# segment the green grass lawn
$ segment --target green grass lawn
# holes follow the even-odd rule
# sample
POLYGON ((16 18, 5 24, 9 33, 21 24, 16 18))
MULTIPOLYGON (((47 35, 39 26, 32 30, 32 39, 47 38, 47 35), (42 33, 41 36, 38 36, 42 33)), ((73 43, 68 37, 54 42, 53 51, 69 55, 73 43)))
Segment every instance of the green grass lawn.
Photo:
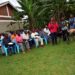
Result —
POLYGON ((43 48, 31 49, 33 50, 29 53, 21 54, 23 53, 19 54, 18 54, 6 57, 4 56, 0 56, 0 75, 75 75, 75 44, 74 42, 70 44, 69 45, 65 43, 62 43, 55 46, 49 45, 48 45, 43 48))

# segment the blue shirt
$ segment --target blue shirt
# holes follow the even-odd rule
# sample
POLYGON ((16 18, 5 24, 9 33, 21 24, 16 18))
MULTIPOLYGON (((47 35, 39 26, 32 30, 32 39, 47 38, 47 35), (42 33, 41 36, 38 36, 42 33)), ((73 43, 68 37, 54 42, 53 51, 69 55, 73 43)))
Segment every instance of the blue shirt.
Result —
POLYGON ((75 23, 75 17, 71 18, 69 18, 70 28, 70 29, 74 29, 75 27, 74 21, 75 23))

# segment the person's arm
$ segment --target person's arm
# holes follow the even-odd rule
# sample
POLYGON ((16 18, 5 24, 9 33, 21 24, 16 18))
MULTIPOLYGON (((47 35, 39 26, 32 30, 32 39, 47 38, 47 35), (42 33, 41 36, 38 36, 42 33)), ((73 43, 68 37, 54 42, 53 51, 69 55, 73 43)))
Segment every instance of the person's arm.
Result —
POLYGON ((51 33, 49 29, 48 28, 48 37, 51 33))

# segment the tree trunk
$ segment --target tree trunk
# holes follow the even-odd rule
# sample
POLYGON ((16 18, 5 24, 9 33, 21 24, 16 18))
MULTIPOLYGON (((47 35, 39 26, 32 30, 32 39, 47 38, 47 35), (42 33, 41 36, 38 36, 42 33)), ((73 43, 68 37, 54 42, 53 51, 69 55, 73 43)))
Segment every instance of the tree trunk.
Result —
POLYGON ((30 27, 28 28, 33 29, 34 29, 34 27, 36 23, 35 24, 35 19, 33 17, 29 16, 29 19, 30 27))

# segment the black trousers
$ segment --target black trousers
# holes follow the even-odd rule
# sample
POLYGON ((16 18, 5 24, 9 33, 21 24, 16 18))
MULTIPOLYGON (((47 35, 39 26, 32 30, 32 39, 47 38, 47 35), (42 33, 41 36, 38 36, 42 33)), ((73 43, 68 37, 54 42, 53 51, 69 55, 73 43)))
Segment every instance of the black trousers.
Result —
POLYGON ((68 41, 69 39, 69 34, 67 30, 63 30, 62 33, 63 41, 68 41))
POLYGON ((55 32, 53 33, 51 33, 51 38, 53 46, 55 44, 57 44, 57 33, 55 32))

